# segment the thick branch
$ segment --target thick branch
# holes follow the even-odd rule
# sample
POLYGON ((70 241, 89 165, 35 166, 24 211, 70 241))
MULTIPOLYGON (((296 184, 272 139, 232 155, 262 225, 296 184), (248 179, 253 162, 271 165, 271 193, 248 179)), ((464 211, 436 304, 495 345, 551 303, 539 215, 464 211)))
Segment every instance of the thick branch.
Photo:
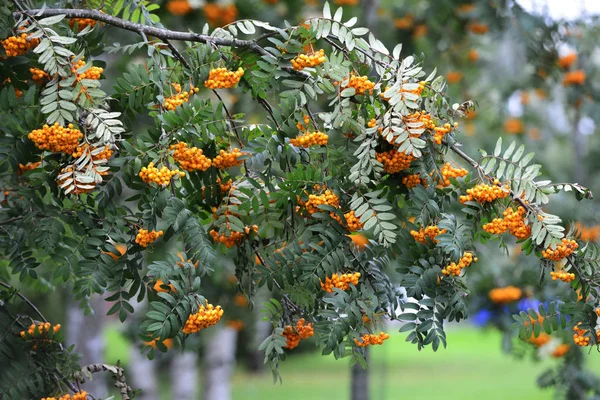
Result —
POLYGON ((131 398, 129 394, 133 392, 132 388, 128 386, 124 372, 123 368, 119 367, 118 364, 115 366, 103 364, 91 364, 82 368, 82 371, 74 374, 74 378, 80 383, 83 383, 87 380, 86 375, 94 373, 107 371, 111 372, 114 376, 115 381, 115 385, 119 390, 122 400, 130 400, 131 398))

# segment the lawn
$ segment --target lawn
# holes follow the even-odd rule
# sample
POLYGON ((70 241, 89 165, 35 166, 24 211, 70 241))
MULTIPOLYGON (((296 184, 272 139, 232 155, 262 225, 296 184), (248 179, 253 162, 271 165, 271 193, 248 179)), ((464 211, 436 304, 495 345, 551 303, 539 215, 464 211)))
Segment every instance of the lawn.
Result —
MULTIPOLYGON (((534 382, 543 369, 556 361, 550 360, 538 365, 529 361, 518 361, 502 353, 500 349, 500 337, 497 332, 476 330, 469 328, 459 328, 448 332, 448 348, 435 353, 429 349, 419 352, 414 345, 404 342, 404 334, 395 334, 382 346, 373 346, 371 366, 371 391, 373 400, 408 398, 429 399, 462 399, 483 398, 487 400, 516 399, 540 400, 552 398, 552 392, 539 390, 534 382)), ((234 379, 234 400, 326 400, 349 399, 349 369, 347 360, 337 361, 331 357, 322 357, 316 353, 304 353, 289 357, 280 369, 284 384, 273 384, 270 372, 259 375, 251 374, 241 368, 237 370, 234 379)), ((109 335, 110 348, 122 355, 124 348, 113 331, 109 335)), ((600 358, 595 354, 590 354, 594 367, 600 367, 600 358)), ((107 356, 110 362, 115 355, 112 350, 107 356)))

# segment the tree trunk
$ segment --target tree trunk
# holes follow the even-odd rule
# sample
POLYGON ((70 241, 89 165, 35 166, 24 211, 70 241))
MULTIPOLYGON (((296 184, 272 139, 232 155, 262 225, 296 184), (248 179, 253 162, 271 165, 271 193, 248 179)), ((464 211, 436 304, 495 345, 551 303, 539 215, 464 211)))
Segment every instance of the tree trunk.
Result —
MULTIPOLYGON (((105 344, 103 335, 104 319, 106 313, 104 309, 105 303, 103 299, 99 296, 93 295, 90 300, 90 305, 94 315, 84 315, 83 310, 79 307, 78 302, 71 298, 67 298, 67 318, 66 337, 68 345, 75 344, 75 351, 82 355, 81 364, 82 366, 95 363, 104 362, 104 356, 105 344)), ((108 388, 106 382, 106 374, 95 374, 93 379, 82 385, 82 389, 90 393, 96 398, 103 398, 108 396, 108 388)))
POLYGON ((130 349, 130 364, 126 371, 130 378, 130 385, 135 389, 141 389, 141 393, 135 398, 141 400, 159 400, 158 385, 158 381, 156 371, 156 360, 149 360, 145 354, 142 354, 140 349, 138 346, 132 345, 130 349))
MULTIPOLYGON (((363 369, 359 363, 355 363, 351 369, 351 400, 369 400, 369 369, 363 369)), ((364 358, 368 360, 368 347, 364 347, 364 358)))
POLYGON ((237 335, 237 330, 228 327, 225 327, 214 334, 207 346, 206 345, 204 360, 204 393, 203 400, 231 400, 232 394, 231 380, 235 365, 235 359, 237 335))
POLYGON ((174 358, 170 367, 171 375, 171 385, 172 399, 185 400, 196 400, 198 397, 198 381, 199 377, 198 362, 198 354, 195 352, 189 351, 187 352, 179 352, 174 358))

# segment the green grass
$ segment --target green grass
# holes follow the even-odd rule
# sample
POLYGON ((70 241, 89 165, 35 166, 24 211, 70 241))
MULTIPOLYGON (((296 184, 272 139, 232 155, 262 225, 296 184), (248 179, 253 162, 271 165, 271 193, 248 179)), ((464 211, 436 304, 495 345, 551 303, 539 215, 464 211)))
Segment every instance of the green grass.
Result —
MULTIPOLYGON (((408 398, 449 400, 479 398, 490 400, 513 398, 533 400, 552 399, 552 392, 539 390, 534 381, 542 371, 556 361, 550 360, 540 364, 524 360, 516 360, 502 353, 500 349, 500 335, 494 331, 481 331, 469 328, 462 328, 448 331, 448 348, 435 353, 429 348, 419 352, 415 346, 404 341, 405 335, 396 333, 382 346, 373 346, 370 367, 372 400, 379 400, 408 398)), ((316 353, 304 353, 290 356, 280 369, 284 384, 273 384, 270 371, 256 376, 239 367, 234 377, 234 400, 342 400, 349 399, 349 364, 347 360, 335 360, 332 356, 323 357, 316 353)), ((107 362, 114 361, 115 357, 126 361, 123 356, 127 353, 127 343, 112 329, 107 334, 108 347, 107 362)), ((600 358, 589 355, 596 370, 600 367, 600 358)))

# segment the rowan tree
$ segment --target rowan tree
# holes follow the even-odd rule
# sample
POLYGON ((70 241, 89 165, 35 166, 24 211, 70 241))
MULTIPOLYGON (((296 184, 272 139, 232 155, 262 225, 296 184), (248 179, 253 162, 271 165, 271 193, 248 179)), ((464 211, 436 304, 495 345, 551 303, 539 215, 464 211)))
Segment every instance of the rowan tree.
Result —
POLYGON ((259 287, 268 287, 274 297, 262 306, 274 329, 260 347, 273 371, 299 341, 314 336, 323 353, 364 362, 365 347, 384 344, 388 336, 381 331, 382 320, 401 320, 408 339, 419 347, 447 345, 443 321, 460 321, 468 317, 466 275, 478 265, 473 242, 503 232, 515 236, 524 252, 540 260, 539 271, 551 271, 555 262, 564 261, 570 289, 582 295, 552 308, 539 307, 513 316, 523 339, 577 327, 580 345, 597 345, 598 247, 575 240, 558 217, 543 210, 555 193, 567 189, 580 199, 591 198, 591 191, 577 184, 555 184, 539 178, 541 167, 523 147, 498 141, 493 151, 474 158, 461 149, 460 121, 473 107, 472 101, 454 103, 447 98, 445 78, 422 70, 423 60, 401 53, 401 44, 390 50, 371 33, 326 4, 322 15, 279 27, 256 20, 235 21, 213 30, 207 24, 200 33, 165 29, 153 13, 157 7, 141 1, 59 2, 47 6, 1 1, 2 71, 7 80, 0 93, 2 144, 0 155, 2 193, 0 250, 7 261, 0 270, 4 278, 20 277, 15 287, 3 282, 1 313, 4 334, 0 340, 2 361, 11 365, 0 377, 2 391, 12 397, 84 396, 76 387, 89 373, 111 370, 124 399, 133 396, 120 366, 79 366, 73 353, 60 343, 60 329, 48 324, 19 290, 24 287, 50 283, 66 287, 82 302, 96 292, 113 304, 109 312, 124 320, 134 311, 130 301, 149 297, 150 307, 138 329, 143 341, 155 340, 157 349, 166 351, 165 340, 175 340, 183 346, 190 335, 200 335, 223 318, 223 310, 208 291, 218 251, 234 257, 239 291, 251 300, 259 287), (131 63, 112 89, 101 85, 106 66, 95 58, 108 52, 144 54, 141 63, 131 63), (142 259, 158 240, 173 242, 181 250, 145 267, 142 259), (231 113, 226 94, 250 97, 262 110, 252 115, 231 113), (133 32, 137 39, 126 45, 108 45, 103 33, 114 28, 133 32), (26 314, 13 311, 21 300, 31 306, 26 314), (406 302, 400 287, 416 302, 406 302))

